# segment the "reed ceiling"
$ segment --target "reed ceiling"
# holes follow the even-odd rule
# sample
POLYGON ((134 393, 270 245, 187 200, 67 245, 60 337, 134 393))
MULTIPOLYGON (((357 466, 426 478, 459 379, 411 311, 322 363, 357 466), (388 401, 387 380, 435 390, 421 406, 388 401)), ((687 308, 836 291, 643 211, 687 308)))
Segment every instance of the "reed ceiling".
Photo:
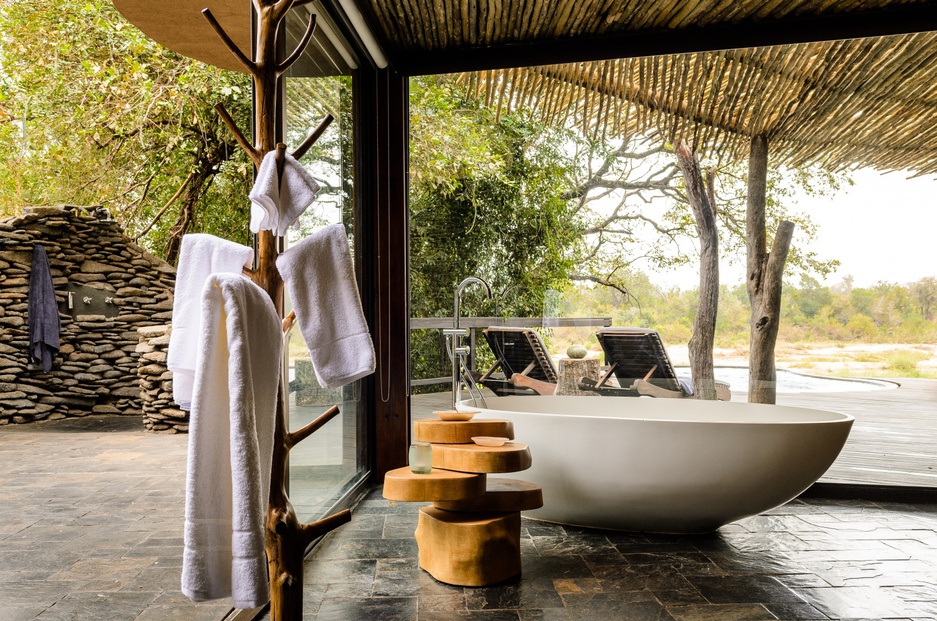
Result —
POLYGON ((918 173, 937 173, 937 33, 923 33, 879 38, 543 66, 465 74, 462 78, 469 90, 504 110, 527 107, 547 123, 578 123, 584 131, 614 137, 641 134, 670 143, 682 138, 703 154, 726 161, 747 157, 751 137, 763 134, 769 138, 773 161, 797 165, 817 163, 834 170, 858 165, 887 170, 908 169, 918 173))
POLYGON ((722 160, 746 158, 752 136, 763 134, 770 138, 772 161, 797 165, 817 163, 832 169, 866 165, 883 170, 910 170, 918 174, 937 173, 937 34, 915 31, 937 29, 937 2, 866 0, 705 0, 694 2, 663 0, 366 0, 392 63, 406 73, 484 69, 461 76, 468 88, 504 110, 528 106, 547 123, 577 122, 585 131, 614 136, 644 134, 661 141, 686 140, 700 152, 722 160), (890 34, 868 38, 842 38, 846 35, 890 34), (558 59, 578 62, 545 64, 558 59), (692 52, 658 54, 662 50, 692 52))
POLYGON ((566 61, 637 56, 642 55, 746 47, 904 33, 937 29, 937 10, 931 0, 355 0, 355 4, 365 9, 397 66, 407 73, 439 73, 439 66, 464 64, 455 70, 514 67, 518 56, 528 53, 532 65, 559 62, 554 56, 566 56, 566 61))
MULTIPOLYGON (((687 139, 700 152, 724 159, 745 158, 751 136, 765 133, 771 141, 773 160, 797 164, 816 162, 835 169, 856 165, 921 173, 937 173, 937 12, 937 2, 926 0, 321 0, 295 0, 301 23, 310 9, 350 38, 358 37, 345 14, 350 6, 360 10, 393 69, 403 75, 465 72, 466 85, 505 108, 529 105, 547 122, 580 122, 587 131, 616 135, 644 133, 663 140, 687 139)), ((157 12, 144 0, 115 0, 115 4, 134 24, 172 49, 220 66, 243 69, 209 29, 199 10, 209 5, 243 50, 249 49, 249 0, 166 0, 157 12)), ((333 58, 332 42, 317 38, 310 47, 309 58, 333 58)), ((317 60, 314 75, 348 71, 347 67, 323 70, 317 60)))

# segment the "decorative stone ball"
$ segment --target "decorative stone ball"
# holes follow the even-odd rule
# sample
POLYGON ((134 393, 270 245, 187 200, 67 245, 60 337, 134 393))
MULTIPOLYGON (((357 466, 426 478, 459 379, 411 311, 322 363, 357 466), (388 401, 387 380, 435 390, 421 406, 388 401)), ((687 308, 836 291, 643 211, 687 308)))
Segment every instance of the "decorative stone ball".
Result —
POLYGON ((574 344, 567 348, 566 354, 569 358, 576 359, 580 359, 585 358, 588 352, 584 346, 578 344, 574 344))

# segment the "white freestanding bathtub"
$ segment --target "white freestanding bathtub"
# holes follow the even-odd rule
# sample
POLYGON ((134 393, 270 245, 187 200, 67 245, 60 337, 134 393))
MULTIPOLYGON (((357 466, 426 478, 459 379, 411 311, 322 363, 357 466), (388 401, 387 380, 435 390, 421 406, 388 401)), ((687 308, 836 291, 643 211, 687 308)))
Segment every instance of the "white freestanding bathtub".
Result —
POLYGON ((529 517, 573 525, 623 530, 668 533, 707 533, 729 522, 774 508, 796 497, 824 474, 842 449, 854 420, 851 416, 833 412, 785 406, 693 400, 587 396, 512 396, 487 398, 488 408, 479 408, 464 400, 460 409, 482 410, 476 417, 507 419, 514 422, 516 441, 528 444, 533 458, 533 467, 517 476, 543 487, 544 508, 528 513, 529 517))

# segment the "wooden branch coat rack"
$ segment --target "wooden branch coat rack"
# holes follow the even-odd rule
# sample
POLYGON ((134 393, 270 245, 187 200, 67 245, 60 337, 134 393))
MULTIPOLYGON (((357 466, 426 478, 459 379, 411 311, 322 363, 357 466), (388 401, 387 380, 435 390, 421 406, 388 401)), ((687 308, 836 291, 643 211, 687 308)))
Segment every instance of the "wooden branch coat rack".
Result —
MULTIPOLYGON (((316 539, 350 520, 350 512, 345 510, 318 521, 304 524, 299 521, 286 491, 287 460, 291 448, 320 428, 339 413, 338 406, 334 406, 307 425, 294 432, 289 432, 286 414, 286 392, 282 380, 278 396, 269 498, 266 520, 266 544, 271 596, 270 616, 272 621, 297 621, 302 618, 303 564, 306 549, 316 539)), ((287 145, 276 142, 276 106, 280 77, 301 55, 312 35, 316 24, 315 15, 311 14, 304 34, 295 50, 283 60, 278 60, 276 39, 280 24, 294 4, 294 0, 251 0, 257 19, 257 42, 254 61, 250 60, 234 43, 208 9, 201 11, 214 30, 252 77, 255 89, 255 145, 247 140, 222 104, 216 104, 215 109, 238 143, 258 168, 267 152, 276 151, 278 173, 282 173, 287 145)), ((257 235, 257 255, 256 268, 248 273, 252 279, 271 296, 279 317, 283 319, 283 285, 275 264, 278 248, 277 238, 272 231, 260 231, 257 235)), ((328 114, 292 153, 298 160, 319 138, 334 118, 328 114)), ((284 339, 292 325, 292 317, 283 321, 284 339)))

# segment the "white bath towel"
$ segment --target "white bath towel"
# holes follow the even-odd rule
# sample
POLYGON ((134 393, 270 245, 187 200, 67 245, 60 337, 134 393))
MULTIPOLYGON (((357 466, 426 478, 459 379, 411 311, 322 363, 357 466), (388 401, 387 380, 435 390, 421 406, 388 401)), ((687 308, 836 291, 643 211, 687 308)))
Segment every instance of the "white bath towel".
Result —
POLYGON ((254 185, 249 194, 251 202, 251 218, 249 227, 251 232, 256 233, 262 230, 275 230, 278 222, 279 196, 279 179, 275 159, 275 152, 269 152, 262 161, 257 173, 254 185))
POLYGON ((277 259, 276 264, 289 292, 299 327, 309 349, 318 382, 322 387, 338 387, 373 373, 376 366, 374 348, 362 310, 347 238, 342 224, 336 224, 324 228, 282 253, 277 259))
POLYGON ((315 199, 320 186, 304 167, 294 158, 288 154, 284 154, 284 166, 281 180, 277 173, 275 152, 269 152, 263 159, 249 197, 252 200, 250 230, 255 233, 261 230, 270 230, 280 236, 286 235, 290 226, 297 224, 299 218, 315 199))
POLYGON ((201 295, 206 279, 213 273, 241 273, 244 266, 252 261, 254 252, 251 248, 207 234, 188 234, 183 237, 176 276, 172 318, 172 329, 167 355, 167 368, 173 372, 173 400, 183 409, 190 409, 196 364, 196 355, 201 329, 201 295))
POLYGON ((203 295, 203 332, 200 339, 192 406, 188 449, 182 592, 194 601, 231 597, 236 608, 260 607, 269 599, 264 526, 268 495, 283 331, 270 297, 249 279, 233 274, 214 274, 207 280, 203 295))

